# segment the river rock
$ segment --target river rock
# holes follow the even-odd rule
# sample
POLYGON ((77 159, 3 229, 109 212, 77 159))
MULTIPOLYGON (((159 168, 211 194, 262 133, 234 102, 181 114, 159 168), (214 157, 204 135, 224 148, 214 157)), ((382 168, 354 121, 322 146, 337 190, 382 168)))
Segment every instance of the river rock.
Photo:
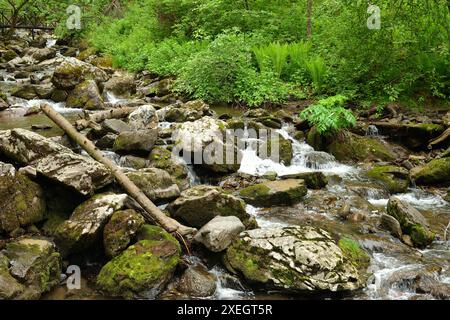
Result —
POLYGON ((217 287, 217 277, 213 274, 209 272, 204 266, 199 264, 188 268, 183 274, 180 279, 178 283, 177 289, 190 297, 208 297, 214 295, 217 287))
POLYGON ((271 181, 251 186, 244 189, 239 192, 239 195, 247 202, 254 205, 263 207, 278 206, 286 206, 295 204, 301 201, 307 193, 307 189, 304 180, 288 179, 289 180, 271 181))
POLYGON ((56 55, 56 50, 52 48, 30 48, 26 51, 26 55, 31 57, 32 58, 38 63, 42 62, 42 61, 54 58, 56 55))
POLYGON ((105 71, 101 70, 101 69, 87 63, 81 61, 75 58, 67 57, 61 60, 61 63, 55 68, 52 81, 55 86, 60 89, 71 89, 80 83, 85 80, 94 80, 98 83, 108 81, 108 76, 105 71))
POLYGON ((104 292, 111 296, 120 296, 129 299, 135 298, 148 299, 153 299, 161 292, 172 277, 176 267, 180 261, 181 248, 177 240, 159 227, 155 227, 154 236, 152 240, 142 240, 131 246, 104 266, 101 270, 97 278, 97 287, 104 292))
POLYGON ((132 131, 131 127, 126 123, 123 121, 119 119, 107 119, 102 123, 102 127, 107 131, 114 134, 119 134, 126 131, 132 131))
POLYGON ((110 92, 119 97, 124 98, 128 98, 132 95, 136 93, 136 83, 132 74, 125 74, 119 73, 121 74, 116 74, 108 80, 105 84, 105 91, 110 92))
POLYGON ((11 300, 16 298, 19 294, 25 290, 24 286, 19 283, 9 272, 9 259, 2 253, 0 253, 0 300, 11 300))
POLYGON ((326 176, 321 172, 303 172, 305 173, 300 173, 284 175, 280 177, 280 178, 284 180, 287 179, 301 179, 305 181, 307 187, 311 189, 320 189, 324 188, 328 184, 328 180, 326 176))
POLYGON ((152 96, 163 97, 169 94, 170 94, 172 81, 170 78, 166 78, 168 79, 163 79, 159 81, 156 81, 148 85, 149 86, 139 88, 139 92, 145 96, 152 96))
POLYGON ((112 194, 108 193, 95 196, 78 206, 68 220, 57 227, 54 237, 57 245, 62 255, 66 256, 70 254, 80 252, 90 247, 94 242, 98 240, 102 233, 104 227, 115 211, 121 210, 124 206, 127 199, 127 194, 112 194))
POLYGON ((162 202, 172 200, 177 198, 180 194, 180 190, 178 186, 168 172, 161 169, 153 168, 147 168, 145 169, 141 169, 137 171, 130 172, 126 174, 130 180, 134 182, 143 193, 151 200, 155 202, 162 202))
POLYGON ((103 242, 106 255, 111 258, 116 256, 126 249, 131 242, 133 237, 145 222, 143 216, 131 209, 120 211, 115 211, 106 225, 103 232, 103 242))
POLYGON ((149 130, 127 131, 120 133, 114 143, 113 148, 114 151, 124 153, 148 154, 152 149, 156 142, 158 138, 158 129, 147 129, 149 130))
POLYGON ((51 180, 55 181, 75 190, 84 195, 92 195, 94 191, 107 185, 113 181, 111 174, 103 165, 87 157, 76 154, 71 150, 55 142, 36 133, 23 129, 14 129, 12 130, 0 131, 0 155, 24 166, 29 166, 35 169, 38 173, 51 180))
POLYGON ((293 157, 293 148, 292 141, 284 138, 281 134, 271 132, 265 138, 260 137, 264 142, 259 145, 259 151, 258 155, 264 159, 271 159, 276 162, 282 163, 287 166, 291 165, 293 157))
POLYGON ((0 162, 0 198, 2 199, 0 203, 0 232, 10 232, 20 227, 25 227, 41 221, 45 218, 46 210, 46 203, 44 197, 44 190, 36 183, 32 181, 24 174, 16 172, 14 168, 10 165, 0 162))
POLYGON ((375 166, 368 171, 368 176, 374 180, 382 184, 391 194, 402 193, 406 192, 409 186, 410 182, 410 177, 409 172, 405 168, 388 165, 386 166, 375 166))
POLYGON ((46 239, 28 238, 24 238, 13 241, 7 244, 3 254, 9 261, 9 273, 12 277, 8 276, 5 269, 0 266, 0 297, 4 296, 10 299, 38 299, 44 293, 49 291, 54 287, 59 284, 61 271, 60 256, 55 250, 54 244, 46 239), (6 281, 11 286, 8 288, 4 288, 3 281, 6 281))
POLYGON ((156 113, 156 110, 153 105, 144 105, 139 107, 133 112, 128 116, 128 124, 132 130, 142 130, 153 129, 157 127, 158 121, 158 117, 156 113))
POLYGON ((245 230, 245 227, 241 221, 237 217, 233 216, 229 216, 225 217, 221 216, 217 216, 210 221, 199 230, 194 238, 196 242, 202 243, 208 249, 213 252, 219 252, 224 251, 241 232, 245 230))
POLYGON ((102 137, 95 143, 96 147, 103 150, 106 149, 112 149, 115 141, 117 139, 118 135, 112 133, 108 133, 102 137))
POLYGON ((158 115, 160 116, 162 120, 169 122, 176 122, 178 123, 198 120, 205 116, 210 116, 213 114, 208 105, 202 101, 199 100, 195 101, 191 101, 184 104, 180 103, 176 103, 172 105, 165 107, 158 111, 158 115))
POLYGON ((151 152, 149 156, 150 166, 157 168, 162 169, 168 172, 175 180, 181 191, 188 189, 190 185, 189 176, 187 168, 180 160, 176 159, 174 155, 168 150, 162 147, 154 147, 151 152))
POLYGON ((390 232, 391 234, 401 240, 403 235, 402 231, 401 226, 397 219, 394 217, 390 215, 386 214, 382 214, 381 217, 381 227, 386 230, 390 232))
POLYGON ((245 202, 241 199, 229 194, 224 193, 221 188, 212 186, 200 185, 182 192, 180 197, 169 205, 167 208, 173 217, 182 221, 189 226, 197 228, 201 228, 215 217, 218 216, 235 216, 245 223, 249 220, 250 216, 245 209, 245 202))
POLYGON ((363 285, 362 277, 350 259, 332 238, 328 232, 314 227, 306 226, 302 227, 270 228, 252 230, 241 233, 240 238, 233 243, 227 250, 224 259, 227 268, 232 272, 239 272, 251 283, 262 285, 266 288, 287 291, 330 291, 334 292, 361 289, 363 285))
POLYGON ((403 234, 410 236, 413 243, 416 247, 423 248, 432 243, 434 239, 435 235, 429 230, 429 224, 425 218, 418 210, 413 207, 408 203, 402 201, 396 197, 390 197, 387 207, 387 213, 395 218, 400 223, 403 234))
POLYGON ((8 109, 9 107, 8 103, 3 99, 1 95, 2 95, 0 91, 0 111, 2 111, 8 109))
POLYGON ((450 186, 450 157, 446 157, 439 159, 435 159, 422 166, 418 167, 412 169, 411 174, 416 184, 421 185, 439 185, 450 186))
POLYGON ((70 92, 67 98, 66 105, 69 108, 82 108, 88 110, 98 110, 105 109, 105 105, 100 93, 98 86, 94 80, 88 80, 76 85, 74 89, 70 92))

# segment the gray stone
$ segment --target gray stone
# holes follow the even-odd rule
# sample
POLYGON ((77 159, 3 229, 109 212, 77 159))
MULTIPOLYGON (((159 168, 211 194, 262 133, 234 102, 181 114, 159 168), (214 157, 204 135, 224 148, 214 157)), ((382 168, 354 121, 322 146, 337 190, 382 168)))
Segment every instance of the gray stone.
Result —
POLYGON ((224 251, 241 232, 245 230, 245 227, 239 219, 239 218, 232 216, 225 217, 217 216, 201 228, 196 235, 194 239, 198 242, 203 244, 207 248, 211 251, 215 252, 219 252, 224 251))

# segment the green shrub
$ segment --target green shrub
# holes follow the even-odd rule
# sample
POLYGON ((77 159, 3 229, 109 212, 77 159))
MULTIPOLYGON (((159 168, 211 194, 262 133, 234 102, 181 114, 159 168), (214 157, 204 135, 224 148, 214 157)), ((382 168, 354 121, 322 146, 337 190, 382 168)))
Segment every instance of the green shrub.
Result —
POLYGON ((320 92, 323 85, 326 69, 325 63, 323 58, 320 57, 316 57, 306 62, 306 67, 308 71, 314 86, 317 91, 320 92))
POLYGON ((253 51, 256 57, 261 72, 271 71, 280 79, 282 72, 286 69, 287 65, 287 61, 289 54, 289 49, 288 45, 284 44, 276 43, 272 43, 268 45, 263 47, 254 47, 253 51))
POLYGON ((301 118, 310 122, 311 124, 315 125, 319 133, 328 135, 336 133, 343 129, 351 127, 355 125, 356 119, 352 112, 344 108, 345 103, 348 99, 342 95, 337 95, 320 100, 317 104, 310 106, 300 113, 301 118))

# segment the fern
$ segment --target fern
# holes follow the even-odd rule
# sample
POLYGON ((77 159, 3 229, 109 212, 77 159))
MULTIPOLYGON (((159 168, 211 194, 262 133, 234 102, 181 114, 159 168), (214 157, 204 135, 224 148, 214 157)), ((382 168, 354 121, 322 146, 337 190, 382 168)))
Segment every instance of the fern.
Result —
POLYGON ((323 84, 326 71, 326 66, 324 60, 320 57, 315 57, 307 62, 306 65, 308 71, 314 85, 317 91, 320 92, 321 89, 323 84))
POLYGON ((310 106, 301 112, 300 117, 305 120, 316 126, 316 128, 320 134, 328 135, 337 133, 341 130, 354 126, 356 123, 356 119, 352 112, 344 108, 345 103, 348 99, 342 95, 336 95, 319 101, 318 104, 310 106))
POLYGON ((267 46, 263 47, 257 47, 252 49, 254 53, 260 69, 262 72, 271 70, 279 79, 282 73, 285 69, 287 65, 287 60, 289 55, 288 46, 289 45, 277 43, 272 43, 267 46))

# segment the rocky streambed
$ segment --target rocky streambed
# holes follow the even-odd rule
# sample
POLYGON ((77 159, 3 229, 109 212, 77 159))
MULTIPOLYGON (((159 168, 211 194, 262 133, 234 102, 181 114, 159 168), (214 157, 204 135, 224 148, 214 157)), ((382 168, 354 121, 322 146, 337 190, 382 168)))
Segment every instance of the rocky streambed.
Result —
POLYGON ((161 79, 145 72, 134 75, 112 68, 109 59, 89 48, 42 36, 34 40, 19 35, 14 39, 2 40, 0 47, 0 298, 5 299, 212 299, 446 299, 450 298, 449 186, 450 176, 449 139, 444 136, 450 121, 449 110, 436 110, 420 113, 385 114, 380 117, 362 113, 355 128, 334 138, 320 136, 312 126, 298 119, 299 104, 293 102, 279 110, 254 109, 249 111, 208 105, 201 101, 187 101, 175 96, 170 89, 171 79, 161 79), (40 111, 40 104, 49 104, 73 123, 125 172, 130 179, 166 214, 186 225, 200 230, 190 240, 189 248, 159 227, 149 224, 140 213, 142 209, 117 183, 105 167, 92 159, 40 111), (205 161, 190 165, 188 159, 201 153, 212 142, 227 148, 242 161, 223 164, 205 161), (279 147, 279 158, 275 160, 258 152, 261 136, 250 137, 251 130, 266 130, 279 147), (122 117, 93 122, 83 120, 87 113, 131 107, 122 117), (216 138, 227 129, 240 130, 244 144, 240 145, 216 138), (81 275, 79 286, 72 276, 78 267, 81 275))

